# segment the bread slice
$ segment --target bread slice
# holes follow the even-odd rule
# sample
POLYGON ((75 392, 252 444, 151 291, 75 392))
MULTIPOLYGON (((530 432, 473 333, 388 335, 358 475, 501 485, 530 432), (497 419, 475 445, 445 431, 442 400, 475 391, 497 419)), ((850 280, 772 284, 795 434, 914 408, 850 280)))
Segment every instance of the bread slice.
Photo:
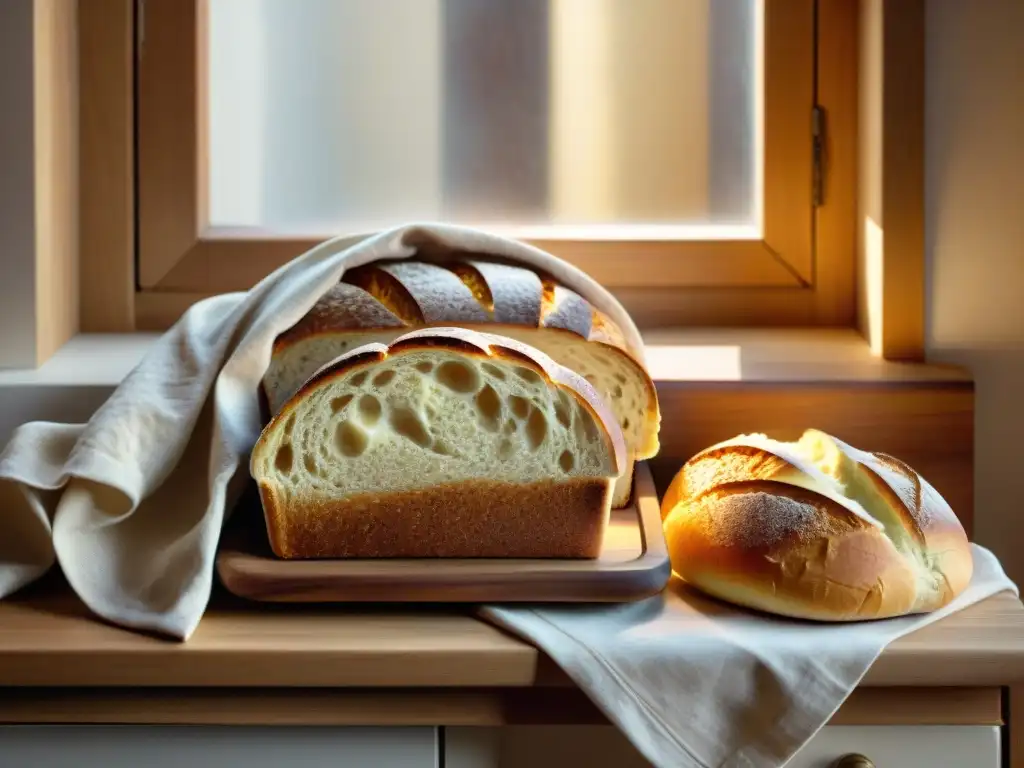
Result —
POLYGON ((625 465, 625 443, 614 417, 587 381, 532 348, 510 339, 462 329, 417 330, 385 344, 364 345, 321 368, 279 411, 262 433, 252 453, 251 472, 259 487, 272 549, 281 558, 398 557, 543 557, 592 558, 598 556, 609 514, 612 484, 625 465))
POLYGON ((626 437, 627 465, 616 485, 613 502, 616 509, 630 502, 633 460, 649 458, 657 454, 660 415, 655 387, 640 361, 639 350, 629 350, 617 325, 576 293, 524 267, 484 259, 470 258, 436 264, 424 262, 377 262, 348 271, 343 282, 322 297, 303 319, 278 337, 264 382, 264 391, 271 413, 276 413, 284 403, 320 366, 340 355, 368 343, 389 343, 407 329, 454 325, 502 335, 530 345, 586 378, 607 402, 626 437))
POLYGON ((761 610, 801 618, 834 621, 882 618, 935 610, 953 600, 969 584, 974 564, 965 530, 946 502, 915 470, 891 456, 862 451, 818 430, 808 430, 798 442, 781 442, 760 434, 742 435, 702 451, 684 465, 663 497, 662 512, 666 538, 675 573, 715 597, 761 610))

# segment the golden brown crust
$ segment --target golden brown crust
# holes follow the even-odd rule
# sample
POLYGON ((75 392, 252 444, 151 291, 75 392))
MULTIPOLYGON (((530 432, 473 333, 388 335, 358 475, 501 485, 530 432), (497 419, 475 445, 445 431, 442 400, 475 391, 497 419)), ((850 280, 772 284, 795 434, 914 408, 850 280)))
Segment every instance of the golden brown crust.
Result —
MULTIPOLYGON (((418 262, 377 262, 347 270, 341 283, 324 294, 301 320, 278 337, 274 351, 295 341, 333 331, 356 331, 401 326, 424 327, 493 321, 497 323, 566 331, 623 352, 640 368, 641 352, 630 348, 617 324, 574 292, 525 268, 478 260, 445 262, 443 266, 418 262), (463 284, 457 290, 471 296, 482 314, 470 307, 468 318, 456 316, 428 317, 410 287, 400 277, 403 268, 423 274, 422 266, 430 277, 439 279, 437 270, 448 272, 463 284), (528 295, 535 289, 537 296, 528 295)), ((459 304, 465 303, 465 297, 460 297, 459 304)))
POLYGON ((627 449, 620 426, 606 403, 587 381, 572 371, 559 365, 538 350, 511 339, 463 328, 448 327, 420 329, 404 334, 387 346, 377 343, 362 346, 324 365, 293 395, 288 399, 266 426, 252 453, 256 456, 265 435, 293 415, 296 407, 310 392, 332 379, 339 378, 357 368, 369 367, 393 355, 430 348, 446 349, 470 356, 493 361, 511 362, 531 369, 551 386, 566 390, 580 406, 585 408, 594 419, 615 461, 616 471, 620 474, 626 469, 627 449))
POLYGON ((627 342, 619 326, 608 316, 595 308, 592 312, 591 328, 589 341, 603 344, 620 350, 627 354, 635 360, 642 359, 642 351, 632 348, 627 342))
POLYGON ((406 286, 391 273, 381 268, 380 264, 369 264, 349 270, 344 275, 343 282, 360 288, 394 315, 401 319, 404 324, 410 326, 417 326, 425 323, 422 311, 406 286))
POLYGON ((274 344, 274 351, 277 352, 295 342, 308 337, 330 332, 362 330, 368 328, 394 328, 398 330, 406 326, 406 322, 367 292, 356 285, 340 283, 329 289, 297 323, 279 335, 274 344))
POLYGON ((275 417, 274 421, 282 420, 306 394, 316 388, 322 382, 332 378, 337 378, 354 369, 362 367, 369 367, 385 359, 388 355, 388 347, 381 344, 373 344, 360 347, 323 366, 307 380, 303 386, 287 401, 275 417))
POLYGON ((674 567, 684 579, 710 594, 746 606, 797 617, 836 621, 886 617, 933 610, 947 604, 969 584, 973 566, 968 540, 956 516, 937 492, 909 466, 893 457, 861 451, 813 429, 804 435, 814 444, 838 449, 822 459, 835 462, 836 484, 809 463, 790 457, 790 448, 734 443, 715 446, 696 455, 679 470, 663 497, 662 518, 674 567), (859 503, 842 495, 846 484, 864 482, 876 491, 888 510, 887 528, 874 522, 859 503))
MULTIPOLYGON (((466 284, 451 270, 432 263, 410 261, 378 262, 376 269, 390 276, 404 287, 406 293, 414 302, 424 323, 439 323, 486 322, 490 320, 489 313, 466 284)), ((371 283, 371 289, 376 289, 381 283, 371 283)))
POLYGON ((944 577, 943 604, 962 592, 970 581, 973 571, 973 560, 970 554, 968 537, 955 513, 946 501, 928 481, 903 461, 884 453, 863 451, 835 438, 831 438, 845 455, 865 473, 894 510, 899 514, 905 528, 919 545, 935 562, 936 571, 944 577))
POLYGON ((713 489, 687 504, 685 514, 669 514, 664 530, 674 568, 681 577, 716 597, 748 607, 795 617, 836 621, 878 618, 905 614, 913 608, 916 591, 914 572, 896 551, 891 541, 880 531, 841 506, 813 492, 779 483, 756 481, 713 489))
POLYGON ((332 332, 355 332, 394 327, 435 327, 453 324, 468 325, 492 320, 496 323, 565 331, 622 352, 643 372, 641 351, 630 348, 618 326, 606 315, 590 305, 586 300, 547 277, 543 280, 531 270, 499 263, 478 261, 447 262, 442 266, 410 262, 402 265, 411 269, 424 268, 449 272, 473 300, 483 314, 442 312, 451 316, 425 317, 424 309, 390 263, 372 263, 346 271, 341 283, 322 296, 299 322, 278 336, 274 346, 275 353, 299 340, 332 332))
POLYGON ((539 327, 541 323, 542 285, 537 274, 526 268, 481 260, 449 264, 458 274, 468 274, 469 269, 476 276, 473 280, 474 291, 489 297, 492 319, 497 323, 519 325, 529 327, 539 327))
POLYGON ((943 497, 915 471, 906 464, 884 454, 874 454, 879 463, 870 462, 861 464, 862 470, 868 473, 876 487, 893 509, 898 511, 906 528, 922 548, 936 559, 938 572, 945 577, 940 605, 949 601, 966 588, 973 573, 973 558, 963 556, 969 545, 968 538, 960 522, 943 497), (877 471, 883 466, 896 468, 896 475, 877 471))
POLYGON ((495 306, 495 302, 488 282, 480 271, 470 263, 460 262, 451 262, 443 265, 455 274, 470 291, 479 304, 493 317, 495 306))
POLYGON ((473 481, 406 492, 356 495, 345 499, 281 499, 269 484, 260 487, 272 550, 280 558, 495 557, 550 558, 594 558, 599 555, 606 526, 610 482, 590 479, 574 479, 524 485, 487 481, 473 481))
POLYGON ((740 481, 770 480, 781 472, 791 469, 791 465, 783 459, 759 448, 748 446, 728 446, 705 450, 687 461, 672 480, 663 498, 662 512, 664 517, 682 498, 695 498, 710 489, 725 483, 740 481))
POLYGON ((560 328, 574 333, 589 340, 591 334, 592 316, 592 309, 589 303, 573 291, 549 279, 542 280, 543 291, 541 305, 541 326, 548 328, 560 328))

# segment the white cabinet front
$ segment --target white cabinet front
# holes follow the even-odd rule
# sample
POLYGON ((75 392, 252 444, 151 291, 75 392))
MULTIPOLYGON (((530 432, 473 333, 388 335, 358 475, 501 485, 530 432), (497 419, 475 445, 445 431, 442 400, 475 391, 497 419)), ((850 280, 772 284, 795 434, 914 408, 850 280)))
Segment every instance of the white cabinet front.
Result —
MULTIPOLYGON (((1000 768, 1000 729, 995 726, 927 726, 896 725, 892 726, 826 726, 786 764, 786 768, 1000 768)), ((649 768, 649 764, 616 729, 610 726, 514 726, 503 728, 448 728, 445 733, 446 768, 565 768, 578 765, 590 768, 649 768)))
POLYGON ((430 727, 396 728, 233 726, 34 726, 0 726, 0 768, 82 768, 86 766, 111 768, 349 768, 437 768, 436 730, 430 727))
POLYGON ((976 768, 996 768, 1000 766, 1000 729, 995 726, 833 726, 824 728, 787 764, 785 768, 832 768, 838 764, 843 768, 976 768), (847 765, 840 763, 845 756, 847 765))

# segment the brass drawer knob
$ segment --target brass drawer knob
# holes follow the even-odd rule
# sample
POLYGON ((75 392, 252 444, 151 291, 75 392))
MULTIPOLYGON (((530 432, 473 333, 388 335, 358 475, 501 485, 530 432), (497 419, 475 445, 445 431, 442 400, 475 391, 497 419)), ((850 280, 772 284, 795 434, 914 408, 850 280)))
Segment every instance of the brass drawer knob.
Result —
POLYGON ((859 754, 848 754, 841 757, 832 764, 831 768, 875 768, 875 764, 868 758, 859 754))

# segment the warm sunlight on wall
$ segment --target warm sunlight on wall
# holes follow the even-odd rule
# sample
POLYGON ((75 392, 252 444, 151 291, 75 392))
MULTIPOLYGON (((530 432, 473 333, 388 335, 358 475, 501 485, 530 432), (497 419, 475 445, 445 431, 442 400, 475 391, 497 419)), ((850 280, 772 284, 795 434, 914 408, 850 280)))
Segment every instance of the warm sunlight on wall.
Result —
POLYGON ((612 65, 611 18, 604 0, 562 0, 553 4, 550 11, 551 73, 549 102, 553 161, 549 170, 553 217, 571 220, 597 211, 608 212, 615 209, 614 108, 605 77, 593 77, 594 72, 606 73, 612 65))
POLYGON ((884 235, 881 227, 869 216, 863 216, 862 248, 860 253, 862 289, 861 293, 864 304, 862 331, 866 334, 872 353, 879 356, 882 352, 884 267, 884 235))
POLYGON ((618 0, 561 0, 550 4, 551 66, 551 216, 553 221, 636 221, 678 218, 682 211, 687 221, 701 221, 708 212, 708 170, 709 0, 647 0, 642 3, 625 3, 618 0))
POLYGON ((927 0, 926 179, 926 236, 929 277, 928 359, 962 365, 972 372, 975 383, 975 537, 999 556, 1011 579, 1024 584, 1022 492, 1024 485, 1020 468, 1020 444, 1024 423, 1021 395, 1024 390, 1024 172, 1024 90, 1024 57, 1021 52, 1024 6, 1019 0, 927 0))
POLYGON ((883 318, 884 222, 882 218, 882 24, 882 0, 865 0, 861 3, 860 58, 862 66, 859 88, 859 134, 861 138, 859 158, 858 241, 857 245, 858 267, 858 314, 860 328, 868 340, 873 354, 881 354, 882 346, 883 318))
POLYGON ((695 344, 677 345, 656 343, 646 345, 645 350, 647 367, 652 378, 657 381, 742 381, 741 350, 740 345, 699 345, 695 344))
POLYGON ((393 219, 437 218, 441 213, 442 180, 442 5, 440 0, 388 0, 388 4, 363 2, 289 2, 285 0, 217 0, 209 2, 208 39, 202 42, 209 55, 209 219, 216 226, 252 226, 332 233, 345 221, 389 226, 393 219))

